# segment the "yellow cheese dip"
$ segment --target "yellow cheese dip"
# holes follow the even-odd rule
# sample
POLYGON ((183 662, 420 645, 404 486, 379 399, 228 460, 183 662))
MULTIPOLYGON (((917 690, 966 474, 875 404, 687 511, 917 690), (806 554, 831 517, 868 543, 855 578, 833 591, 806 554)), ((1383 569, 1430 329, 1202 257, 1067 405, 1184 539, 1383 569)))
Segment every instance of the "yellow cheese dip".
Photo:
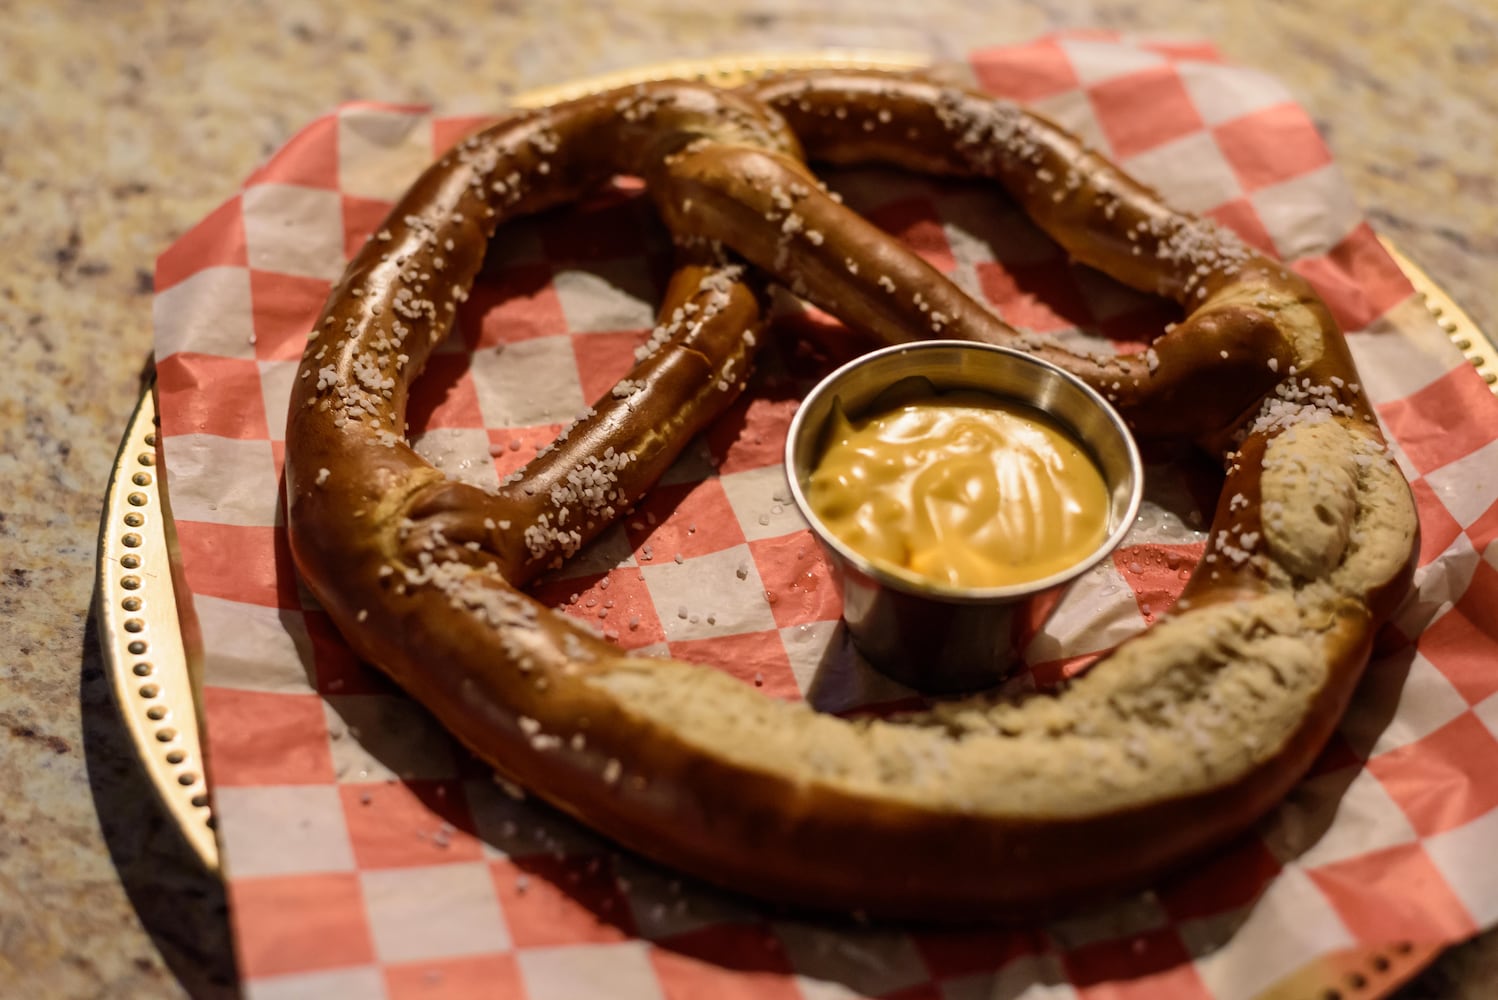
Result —
POLYGON ((838 406, 828 424, 825 449, 805 489, 811 508, 832 533, 860 555, 885 568, 960 588, 985 588, 1017 585, 1047 577, 1086 559, 1105 540, 1110 499, 1103 476, 1084 448, 1054 421, 1030 407, 965 389, 911 399, 908 391, 896 393, 902 401, 850 422, 838 406))

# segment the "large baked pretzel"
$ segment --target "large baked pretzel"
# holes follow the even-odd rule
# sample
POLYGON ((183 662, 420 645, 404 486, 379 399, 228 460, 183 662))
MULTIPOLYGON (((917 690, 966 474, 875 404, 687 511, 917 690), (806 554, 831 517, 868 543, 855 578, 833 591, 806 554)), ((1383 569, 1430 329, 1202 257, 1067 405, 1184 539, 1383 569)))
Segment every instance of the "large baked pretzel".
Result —
POLYGON ((671 82, 608 93, 517 116, 467 139, 422 176, 348 268, 305 355, 290 409, 287 443, 290 539, 299 571, 358 654, 393 677, 495 770, 625 845, 706 879, 764 897, 883 914, 945 918, 1023 916, 1102 890, 1138 884, 1243 830, 1280 800, 1307 769, 1347 704, 1378 628, 1408 583, 1417 532, 1410 492, 1385 448, 1343 341, 1327 310, 1301 279, 1214 226, 1176 211, 1054 125, 1005 102, 910 76, 822 73, 773 79, 737 93, 671 82), (894 720, 845 720, 768 697, 714 669, 630 655, 520 593, 529 579, 574 552, 635 503, 688 440, 742 388, 763 323, 755 272, 764 272, 848 322, 892 341, 936 334, 1023 345, 1078 373, 1112 398, 1140 436, 1192 439, 1223 458, 1227 477, 1203 561, 1175 608, 1061 692, 1010 703, 981 695, 894 720), (522 472, 493 492, 450 481, 410 449, 402 433, 408 387, 449 327, 499 223, 574 198, 616 173, 641 176, 682 253, 655 332, 634 371, 522 472), (1187 318, 1139 355, 1091 358, 1019 334, 827 193, 800 160, 801 144, 812 158, 839 163, 878 161, 929 173, 995 179, 1076 259, 1182 304, 1187 318))

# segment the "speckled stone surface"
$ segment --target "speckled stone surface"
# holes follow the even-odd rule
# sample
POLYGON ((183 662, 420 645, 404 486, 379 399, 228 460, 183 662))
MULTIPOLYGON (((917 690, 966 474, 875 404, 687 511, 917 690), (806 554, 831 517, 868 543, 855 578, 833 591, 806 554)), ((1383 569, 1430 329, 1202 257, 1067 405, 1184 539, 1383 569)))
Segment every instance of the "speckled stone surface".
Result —
MULTIPOLYGON (((1498 9, 1479 0, 1229 0, 1207 5, 1145 0, 1013 0, 1009 3, 752 0, 552 0, 481 3, 312 2, 177 5, 56 1, 0 5, 0 333, 7 374, 0 391, 0 759, 0 995, 35 997, 231 996, 233 977, 222 890, 199 870, 152 799, 114 713, 91 622, 95 544, 102 493, 150 344, 150 274, 154 257, 305 121, 349 98, 433 101, 452 107, 500 106, 512 91, 670 58, 835 46, 917 50, 952 59, 975 45, 1016 40, 1059 27, 1107 27, 1210 38, 1236 60, 1278 74, 1312 110, 1375 225, 1438 279, 1487 331, 1498 324, 1498 9)), ((1401 999, 1498 996, 1498 940, 1491 936, 1451 952, 1401 995, 1401 999)))

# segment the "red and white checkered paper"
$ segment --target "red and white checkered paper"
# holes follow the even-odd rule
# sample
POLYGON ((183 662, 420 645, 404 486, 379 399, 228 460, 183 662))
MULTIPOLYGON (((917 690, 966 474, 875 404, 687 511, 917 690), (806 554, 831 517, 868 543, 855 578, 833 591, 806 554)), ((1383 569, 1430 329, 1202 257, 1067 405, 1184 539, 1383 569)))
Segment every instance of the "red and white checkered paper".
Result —
MULTIPOLYGON (((1384 636, 1351 712, 1310 776, 1255 835, 1147 893, 1045 926, 999 931, 863 926, 761 906, 691 882, 622 852, 537 803, 513 801, 424 712, 354 658, 296 579, 286 546, 280 483, 287 394, 308 330, 343 265, 422 166, 475 124, 410 107, 355 103, 309 125, 157 263, 156 342, 162 431, 185 577, 204 642, 206 736, 241 972, 249 997, 761 998, 1250 997, 1319 955, 1397 941, 1454 942, 1498 921, 1498 642, 1492 625, 1498 590, 1498 404, 1422 308, 1360 214, 1310 119, 1271 78, 1221 63, 1212 47, 1069 34, 972 56, 979 84, 1049 113, 1186 208, 1219 220, 1312 279, 1342 322, 1420 507, 1423 539, 1416 589, 1384 636)), ((910 697, 849 654, 825 564, 785 494, 780 446, 801 390, 838 359, 833 324, 813 312, 782 323, 782 340, 733 412, 698 440, 639 510, 536 593, 636 648, 703 662, 781 696, 840 710, 910 697)), ((418 383, 411 420, 421 450, 455 475, 493 485, 620 376, 649 329, 670 253, 638 190, 624 183, 571 212, 504 229, 454 339, 418 383)), ((1062 336, 1102 335, 1127 348, 1159 329, 1169 310, 1073 267, 1006 202, 983 189, 863 171, 834 178, 847 198, 1017 325, 1062 336)), ((1083 578, 1028 648, 1028 683, 1054 681, 1141 627, 1175 598, 1202 547, 1200 511, 1212 506, 1193 477, 1153 476, 1144 518, 1117 557, 1083 578)))

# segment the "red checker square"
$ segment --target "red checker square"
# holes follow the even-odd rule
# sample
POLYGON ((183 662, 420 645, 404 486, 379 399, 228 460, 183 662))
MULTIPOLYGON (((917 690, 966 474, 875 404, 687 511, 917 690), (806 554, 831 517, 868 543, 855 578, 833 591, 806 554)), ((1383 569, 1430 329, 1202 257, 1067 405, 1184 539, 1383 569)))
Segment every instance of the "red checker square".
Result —
POLYGON ((563 425, 551 424, 501 429, 489 429, 490 450, 496 470, 501 480, 522 468, 534 458, 539 450, 555 441, 563 425))
POLYGON ((516 264, 494 273, 484 273, 474 285, 468 300, 459 311, 458 325, 466 343, 474 350, 490 349, 501 345, 555 334, 568 328, 560 299, 552 282, 552 270, 544 264, 516 264))
POLYGON ((982 89, 995 95, 1023 102, 1031 102, 1077 88, 1080 82, 1070 60, 1055 37, 1040 39, 1029 44, 979 50, 970 57, 976 81, 982 89))
POLYGON ((1178 62, 1201 62, 1218 63, 1222 61, 1221 53, 1214 44, 1207 42, 1161 40, 1141 43, 1140 48, 1156 53, 1178 62))
POLYGON ((319 694, 349 695, 360 694, 393 694, 398 690, 393 682, 377 671, 366 666, 358 659, 324 612, 308 610, 302 613, 307 633, 312 646, 316 688, 319 694))
POLYGON ((1093 317, 1068 270, 1057 264, 1002 266, 996 263, 980 262, 976 267, 979 286, 983 294, 996 308, 1005 321, 1024 330, 1047 333, 1088 325, 1093 317))
POLYGON ((1295 262, 1294 269, 1309 281, 1325 301, 1344 332, 1354 332, 1365 329, 1377 318, 1412 295, 1414 290, 1408 279, 1380 243, 1369 225, 1363 221, 1325 256, 1308 258, 1295 262))
POLYGON ((642 197, 644 187, 634 184, 613 184, 577 204, 574 209, 549 218, 541 236, 544 252, 549 260, 561 262, 591 261, 634 257, 639 254, 642 235, 659 225, 648 199, 642 197))
POLYGON ((251 269, 250 274, 256 359, 264 361, 294 361, 300 358, 330 292, 331 284, 325 280, 251 269))
POLYGON ((291 184, 331 190, 338 187, 338 119, 336 115, 317 119, 299 132, 246 180, 245 186, 269 182, 291 184))
POLYGON ((1099 941, 1066 953, 1061 957, 1068 976, 1083 1000, 1154 1000, 1163 996, 1178 1000, 1207 999, 1212 995, 1199 978, 1186 947, 1173 927, 1134 934, 1126 938, 1099 941))
POLYGON ((1205 213, 1207 217, 1235 233, 1253 248, 1273 259, 1278 255, 1271 237, 1250 200, 1246 198, 1237 198, 1216 207, 1205 213))
POLYGON ((1301 107, 1293 103, 1285 103, 1246 115, 1216 127, 1213 132, 1220 150, 1235 172, 1245 192, 1250 192, 1309 173, 1332 162, 1331 154, 1311 119, 1301 107))
POLYGON ((543 604, 585 621, 591 626, 604 631, 608 638, 624 649, 634 649, 665 641, 665 633, 646 584, 637 567, 615 569, 601 576, 542 582, 530 588, 532 595, 543 604))
POLYGON ((215 787, 244 786, 333 784, 335 778, 321 698, 314 695, 273 693, 204 686, 203 699, 211 777, 215 787))
POLYGON ((1469 525, 1466 530, 1468 536, 1478 552, 1482 552, 1498 538, 1498 503, 1495 503, 1469 525))
POLYGON ((248 262, 246 234, 239 195, 222 204, 179 238, 157 258, 154 279, 155 291, 159 293, 200 271, 217 266, 246 266, 248 262))
POLYGON ((761 393, 743 394, 727 412, 712 423, 705 432, 706 442, 721 474, 727 474, 779 465, 783 462, 785 444, 790 423, 799 405, 799 398, 770 396, 761 393))
POLYGON ((300 606, 285 528, 220 524, 181 520, 175 522, 186 581, 189 589, 194 593, 268 607, 294 609, 300 606))
POLYGON ((434 155, 439 156, 447 151, 460 140, 498 121, 494 116, 454 116, 434 119, 431 124, 434 155))
POLYGON ((1478 561, 1473 575, 1465 591, 1452 608, 1432 623, 1418 639, 1418 649, 1452 684, 1471 706, 1498 692, 1498 612, 1498 571, 1485 561, 1478 561))
POLYGON ((267 440, 270 436, 261 387, 259 366, 254 361, 181 351, 158 361, 156 371, 158 393, 162 401, 160 416, 162 432, 168 437, 186 434, 207 434, 242 440, 267 440))
POLYGON ((627 941, 636 934, 626 899, 617 886, 612 864, 600 857, 559 857, 548 855, 532 855, 523 860, 501 859, 491 862, 490 869, 498 898, 516 948, 527 948, 627 941))
POLYGON ((1001 970, 1015 960, 1045 954, 1049 949, 1041 931, 1029 930, 962 929, 958 930, 921 930, 913 933, 910 938, 934 979, 939 980, 1001 970))
POLYGON ((1470 711, 1423 738, 1370 759, 1367 766, 1409 818, 1413 827, 1424 838, 1462 825, 1498 807, 1498 741, 1470 711))
POLYGON ((1082 675, 1102 654, 1098 652, 1091 652, 1072 657, 1029 664, 1029 672, 1036 689, 1047 690, 1058 688, 1065 682, 1082 675))
POLYGON ((1097 119, 1116 157, 1126 158, 1202 129, 1204 125, 1186 88, 1171 65, 1161 65, 1107 80, 1088 89, 1088 95, 1097 119))
POLYGON ((1176 545, 1151 544, 1118 548, 1112 556, 1118 572, 1134 593, 1141 613, 1148 620, 1162 613, 1178 599, 1203 552, 1202 544, 1176 545))
POLYGON ((306 875, 231 879, 228 888, 236 934, 240 974, 247 979, 328 969, 370 963, 375 957, 357 873, 319 873, 306 875))
POLYGON ((527 995, 514 953, 504 953, 386 965, 383 969, 384 983, 389 1000, 469 1000, 480 997, 496 1000, 526 1000, 527 995))
POLYGON ((401 783, 344 784, 338 787, 357 867, 371 869, 420 866, 477 860, 483 855, 461 783, 454 781, 411 780, 401 783))
POLYGON ((1494 407, 1491 390, 1470 365, 1462 364, 1423 388, 1401 399, 1380 406, 1380 414, 1408 459, 1422 473, 1427 473, 1474 452, 1498 438, 1498 407, 1494 407))
POLYGON ((749 542, 756 567, 767 592, 775 596, 771 608, 778 628, 825 621, 836 621, 842 613, 842 602, 822 549, 807 529, 785 535, 749 542))
POLYGON ((646 341, 649 335, 649 331, 622 331, 603 333, 575 334, 571 337, 583 398, 593 403, 610 398, 612 388, 631 371, 636 362, 633 350, 646 341))
POLYGON ((389 214, 392 204, 384 200, 356 197, 345 194, 341 197, 344 235, 344 253, 346 258, 352 258, 378 229, 389 214))
POLYGON ((485 426, 470 368, 470 358, 467 354, 439 353, 430 357, 421 377, 411 386, 408 410, 408 421, 413 433, 438 428, 455 429, 480 429, 485 426))
POLYGON ((1309 870, 1308 875, 1335 908, 1350 932, 1363 944, 1377 946, 1402 941, 1452 942, 1464 939, 1479 930, 1472 917, 1419 843, 1400 845, 1309 870))
POLYGON ((632 545, 638 550, 645 544, 651 545, 654 560, 672 559, 678 554, 689 559, 724 550, 744 543, 745 536, 720 481, 714 478, 691 483, 658 486, 650 492, 626 523, 632 545))
POLYGON ((683 640, 670 643, 670 654, 676 658, 713 667, 753 687, 768 696, 785 700, 800 700, 802 696, 791 667, 788 655, 777 631, 763 631, 696 640, 683 640))
POLYGON ((928 198, 907 198, 869 209, 865 217, 875 225, 897 238, 934 268, 948 274, 956 268, 956 261, 936 207, 928 198))
POLYGON ((709 996, 715 1000, 801 1000, 803 995, 795 983, 793 968, 778 937, 763 925, 721 924, 659 941, 650 949, 649 958, 657 976, 665 1000, 695 1000, 709 996))
POLYGON ((1281 869, 1281 865, 1260 840, 1246 837, 1168 879, 1157 888, 1162 902, 1169 916, 1176 922, 1209 917, 1249 906, 1260 896, 1281 869))
POLYGON ((1417 508, 1420 530, 1420 550, 1418 561, 1420 566, 1425 566, 1446 550, 1462 532, 1461 524, 1454 518, 1433 488, 1423 479, 1418 479, 1410 484, 1417 508))

